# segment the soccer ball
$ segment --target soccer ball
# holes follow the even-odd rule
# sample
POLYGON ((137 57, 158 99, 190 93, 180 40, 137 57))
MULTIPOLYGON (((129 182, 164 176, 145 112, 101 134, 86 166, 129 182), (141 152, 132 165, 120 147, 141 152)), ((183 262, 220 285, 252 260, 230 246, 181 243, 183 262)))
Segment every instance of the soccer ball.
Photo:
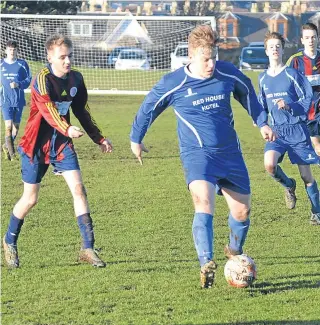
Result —
POLYGON ((257 273, 256 271, 256 267, 255 263, 252 258, 244 254, 240 255, 236 255, 231 257, 227 262, 224 269, 224 274, 227 282, 230 285, 237 288, 244 288, 250 286, 256 278, 257 273))

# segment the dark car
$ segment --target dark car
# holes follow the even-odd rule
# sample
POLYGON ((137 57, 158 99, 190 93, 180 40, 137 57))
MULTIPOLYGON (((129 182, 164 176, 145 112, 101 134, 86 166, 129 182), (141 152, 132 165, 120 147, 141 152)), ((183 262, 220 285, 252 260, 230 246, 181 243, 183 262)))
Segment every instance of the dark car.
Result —
POLYGON ((107 59, 107 67, 110 68, 114 68, 117 60, 121 51, 123 50, 132 49, 132 47, 123 46, 121 47, 117 47, 112 50, 109 55, 107 59))
POLYGON ((268 57, 265 52, 265 49, 262 47, 244 47, 241 52, 241 54, 239 60, 239 69, 242 70, 254 70, 267 69, 269 65, 269 61, 268 57))

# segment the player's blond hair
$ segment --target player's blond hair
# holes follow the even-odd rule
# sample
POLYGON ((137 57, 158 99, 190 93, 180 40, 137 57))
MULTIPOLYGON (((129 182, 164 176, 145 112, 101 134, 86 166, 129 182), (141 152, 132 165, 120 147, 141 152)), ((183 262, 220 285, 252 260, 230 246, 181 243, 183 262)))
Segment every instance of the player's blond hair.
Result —
POLYGON ((267 44, 268 40, 273 39, 277 39, 281 41, 282 47, 283 49, 285 46, 285 40, 284 38, 280 33, 276 32, 268 32, 265 37, 264 41, 264 45, 265 49, 267 48, 267 44))
POLYGON ((189 53, 193 54, 196 49, 201 48, 204 50, 212 50, 213 47, 217 44, 219 37, 217 32, 213 30, 211 26, 207 25, 199 25, 193 29, 189 35, 188 40, 188 47, 189 53))
POLYGON ((51 36, 46 40, 45 47, 47 52, 51 50, 56 46, 59 46, 64 45, 69 48, 73 48, 73 44, 70 38, 61 34, 56 34, 51 36))

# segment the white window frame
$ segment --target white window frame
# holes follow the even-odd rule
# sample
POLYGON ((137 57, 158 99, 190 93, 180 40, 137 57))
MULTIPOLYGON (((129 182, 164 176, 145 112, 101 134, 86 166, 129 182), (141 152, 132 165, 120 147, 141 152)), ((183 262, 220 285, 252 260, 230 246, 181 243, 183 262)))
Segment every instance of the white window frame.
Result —
POLYGON ((92 22, 84 21, 86 22, 76 21, 72 21, 71 23, 70 21, 71 29, 71 36, 78 37, 76 36, 92 37, 92 27, 93 23, 92 22), (80 26, 80 33, 75 33, 75 26, 80 26), (89 26, 89 33, 85 33, 84 30, 84 26, 89 26))

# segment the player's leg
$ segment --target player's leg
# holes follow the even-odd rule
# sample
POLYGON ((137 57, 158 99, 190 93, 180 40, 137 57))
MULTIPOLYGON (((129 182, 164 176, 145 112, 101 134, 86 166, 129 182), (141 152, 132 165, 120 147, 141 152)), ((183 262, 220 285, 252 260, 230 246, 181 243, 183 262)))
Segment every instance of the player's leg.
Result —
POLYGON ((95 238, 94 240, 93 222, 91 217, 85 188, 83 184, 81 173, 79 169, 74 170, 67 170, 62 172, 62 176, 63 176, 71 192, 73 197, 74 209, 77 221, 82 239, 82 246, 80 252, 80 260, 86 261, 94 266, 101 267, 105 267, 106 265, 98 256, 94 250, 94 246, 95 238))
POLYGON ((23 153, 21 155, 21 163, 22 179, 24 183, 24 190, 21 197, 14 207, 10 219, 8 229, 4 238, 3 239, 3 245, 7 264, 11 267, 19 267, 19 262, 17 248, 17 242, 25 217, 36 204, 38 200, 41 180, 46 172, 48 165, 40 164, 36 156, 32 160, 23 153))
POLYGON ((293 178, 289 178, 281 168, 278 164, 279 160, 281 160, 285 152, 280 147, 275 150, 269 150, 265 151, 264 158, 264 164, 265 168, 269 175, 282 185, 285 189, 285 200, 287 208, 291 209, 295 208, 296 202, 296 197, 295 192, 296 186, 296 182, 293 178))
POLYGON ((243 253, 243 248, 247 235, 250 225, 250 220, 251 194, 246 194, 240 193, 225 187, 222 190, 222 192, 228 205, 230 213, 229 214, 228 222, 230 230, 229 243, 225 248, 225 254, 228 258, 232 255, 238 255, 243 253))
POLYGON ((205 180, 194 180, 189 184, 189 188, 193 202, 195 211, 192 229, 194 242, 201 268, 200 275, 201 286, 204 288, 209 288, 213 285, 215 272, 217 266, 213 260, 213 217, 215 194, 215 187, 212 183, 205 180))
POLYGON ((320 137, 319 135, 317 136, 312 136, 311 139, 314 149, 317 155, 320 156, 320 137))
POLYGON ((311 216, 310 223, 313 225, 320 225, 320 211, 319 192, 316 180, 314 178, 311 170, 310 165, 298 165, 299 171, 302 179, 305 185, 306 191, 311 204, 311 216))
POLYGON ((15 156, 15 152, 14 145, 12 139, 13 120, 11 119, 7 119, 4 121, 5 125, 5 142, 3 146, 2 147, 3 151, 6 155, 6 157, 10 160, 15 156))
POLYGON ((21 107, 15 107, 13 111, 13 123, 12 132, 12 136, 13 144, 16 138, 18 133, 21 120, 23 111, 23 106, 21 107))

